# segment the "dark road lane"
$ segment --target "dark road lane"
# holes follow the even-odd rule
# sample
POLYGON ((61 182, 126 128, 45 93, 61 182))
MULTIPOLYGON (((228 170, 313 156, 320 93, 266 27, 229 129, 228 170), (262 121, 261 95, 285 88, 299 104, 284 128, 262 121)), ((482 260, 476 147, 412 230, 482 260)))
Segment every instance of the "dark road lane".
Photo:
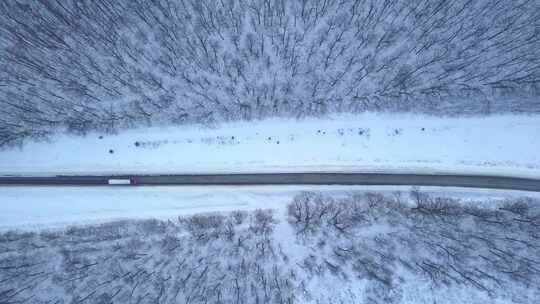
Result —
POLYGON ((132 175, 110 176, 81 176, 27 177, 0 177, 0 185, 45 185, 49 186, 60 185, 86 186, 99 185, 108 185, 110 180, 131 180, 131 185, 143 186, 158 185, 270 185, 371 185, 422 186, 438 186, 522 190, 540 192, 540 179, 508 177, 502 176, 462 175, 414 174, 370 173, 255 173, 251 174, 204 174, 196 175, 190 174, 168 175, 132 175))

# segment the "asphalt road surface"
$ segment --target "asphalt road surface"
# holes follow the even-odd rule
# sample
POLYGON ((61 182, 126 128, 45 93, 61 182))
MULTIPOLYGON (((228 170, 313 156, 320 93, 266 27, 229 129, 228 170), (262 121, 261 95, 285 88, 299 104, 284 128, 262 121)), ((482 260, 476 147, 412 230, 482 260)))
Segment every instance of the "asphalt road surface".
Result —
POLYGON ((499 176, 465 175, 408 174, 364 173, 265 173, 263 174, 224 174, 178 175, 129 175, 107 176, 65 176, 43 177, 0 177, 0 186, 13 185, 46 185, 50 186, 59 185, 87 186, 108 185, 110 180, 130 180, 131 186, 180 185, 292 185, 379 185, 434 186, 463 187, 533 191, 540 192, 540 179, 522 178, 499 176))

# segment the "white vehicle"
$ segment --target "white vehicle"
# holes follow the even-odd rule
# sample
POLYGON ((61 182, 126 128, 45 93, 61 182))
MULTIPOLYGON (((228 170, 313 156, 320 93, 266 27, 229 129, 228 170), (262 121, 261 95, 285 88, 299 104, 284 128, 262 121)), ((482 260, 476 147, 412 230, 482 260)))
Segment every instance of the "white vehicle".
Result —
POLYGON ((131 180, 129 179, 109 179, 108 182, 109 185, 131 185, 131 180))

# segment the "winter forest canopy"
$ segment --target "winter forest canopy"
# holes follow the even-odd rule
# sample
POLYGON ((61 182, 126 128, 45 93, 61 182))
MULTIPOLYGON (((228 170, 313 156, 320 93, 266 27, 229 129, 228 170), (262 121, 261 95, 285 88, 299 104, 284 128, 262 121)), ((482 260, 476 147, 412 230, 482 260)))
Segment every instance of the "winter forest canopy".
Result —
POLYGON ((540 112, 540 3, 536 0, 355 0, 273 1, 267 0, 5 0, 0 2, 0 146, 16 144, 25 138, 39 138, 61 129, 80 134, 93 130, 114 131, 135 126, 214 122, 282 116, 298 117, 324 115, 328 113, 374 111, 411 112, 451 115, 486 114, 500 112, 540 112))

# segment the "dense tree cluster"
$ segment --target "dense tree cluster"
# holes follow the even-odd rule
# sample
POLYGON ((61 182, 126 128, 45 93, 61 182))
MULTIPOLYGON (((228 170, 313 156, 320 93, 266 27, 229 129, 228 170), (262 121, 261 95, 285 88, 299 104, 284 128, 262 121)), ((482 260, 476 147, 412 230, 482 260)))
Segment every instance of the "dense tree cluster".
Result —
MULTIPOLYGON (((477 207, 486 202, 462 204, 459 200, 446 197, 433 197, 415 190, 411 192, 411 199, 406 199, 401 195, 387 196, 377 193, 350 196, 340 200, 309 192, 298 196, 288 207, 288 218, 302 244, 312 249, 300 264, 302 271, 317 277, 329 274, 345 280, 368 280, 365 292, 366 303, 401 303, 407 287, 427 281, 435 288, 458 286, 469 294, 476 290, 483 292, 493 299, 510 299, 515 303, 534 303, 540 296, 540 202, 525 198, 509 200, 495 208, 477 207)), ((459 299, 463 303, 468 303, 466 296, 459 299)))
POLYGON ((486 113, 504 111, 539 111, 540 63, 540 4, 534 0, 452 0, 277 0, 61 0, 6 0, 0 2, 0 145, 11 144, 25 137, 41 137, 58 128, 65 128, 78 134, 97 129, 111 131, 136 125, 191 123, 204 123, 275 116, 312 116, 335 112, 382 111, 418 111, 442 114, 486 113))
POLYGON ((169 222, 152 220, 137 222, 115 222, 96 226, 71 228, 63 232, 50 232, 19 234, 5 234, 1 236, 2 251, 0 255, 0 303, 210 303, 290 303, 294 300, 293 287, 294 274, 283 260, 284 256, 273 240, 272 236, 275 223, 271 212, 258 211, 250 215, 240 212, 229 215, 200 215, 169 222))

